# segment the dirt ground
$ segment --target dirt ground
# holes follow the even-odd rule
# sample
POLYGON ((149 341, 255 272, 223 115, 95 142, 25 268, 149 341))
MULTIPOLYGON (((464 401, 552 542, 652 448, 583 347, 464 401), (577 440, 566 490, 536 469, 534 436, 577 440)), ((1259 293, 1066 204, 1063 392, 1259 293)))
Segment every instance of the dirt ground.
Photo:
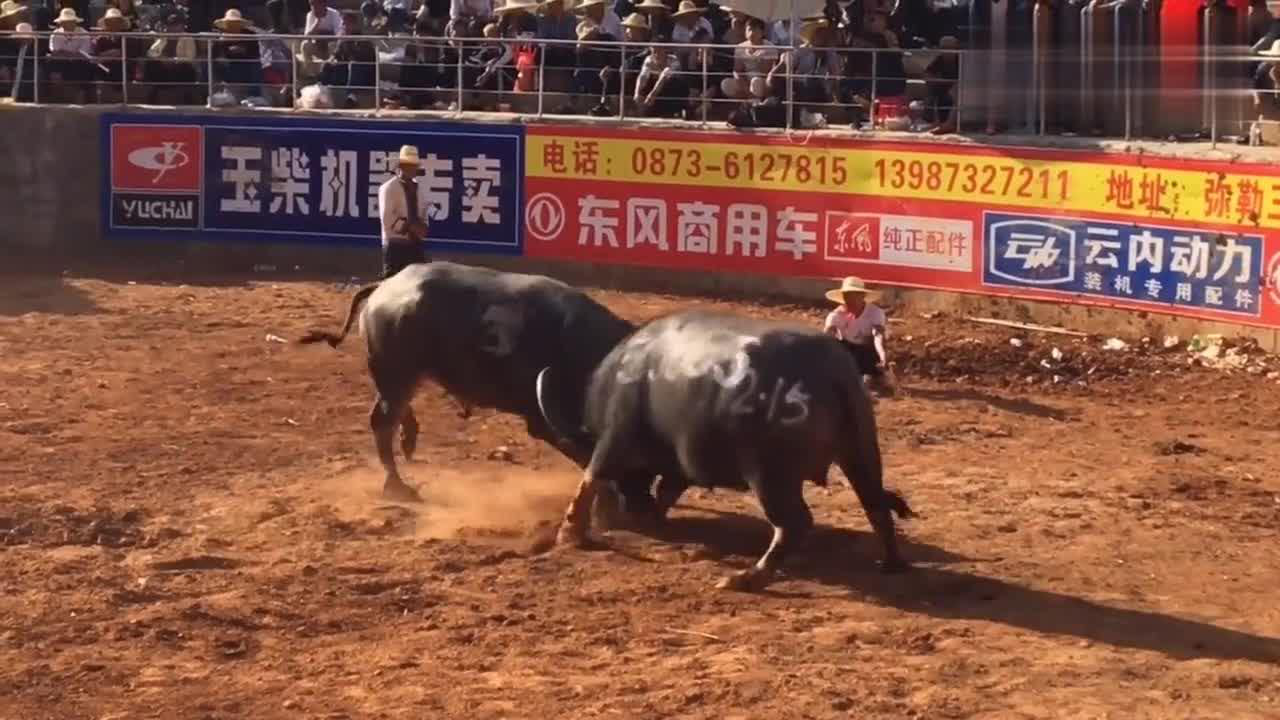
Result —
MULTIPOLYGON (((1280 393, 1274 361, 1246 348, 1236 370, 1204 368, 1181 347, 1129 337, 1124 350, 1102 350, 1103 338, 1076 338, 979 325, 949 316, 895 318, 893 348, 906 394, 877 404, 889 485, 901 491, 922 517, 899 524, 914 571, 896 577, 877 573, 878 550, 852 491, 842 482, 806 492, 821 527, 781 580, 759 596, 714 590, 715 580, 754 561, 770 535, 758 509, 746 495, 690 491, 663 538, 615 530, 605 550, 533 552, 538 530, 561 514, 577 479, 569 464, 512 418, 478 410, 467 420, 436 387, 423 388, 414 405, 424 430, 419 460, 404 469, 429 500, 419 508, 384 503, 366 419, 371 395, 358 340, 335 350, 273 341, 340 324, 352 289, 331 282, 235 278, 166 280, 103 272, 87 277, 0 276, 0 719, 217 718, 1280 718, 1280 393)), ((701 300, 599 291, 606 304, 636 320, 701 300)), ((820 321, 817 308, 735 305, 742 311, 820 321)))

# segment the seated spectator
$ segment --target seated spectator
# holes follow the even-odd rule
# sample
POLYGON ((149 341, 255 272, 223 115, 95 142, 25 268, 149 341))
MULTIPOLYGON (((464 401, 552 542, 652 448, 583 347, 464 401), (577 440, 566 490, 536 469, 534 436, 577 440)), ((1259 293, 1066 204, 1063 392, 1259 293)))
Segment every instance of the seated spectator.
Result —
MULTIPOLYGON (((704 10, 696 5, 692 0, 681 0, 677 12, 672 15, 673 23, 671 42, 682 44, 691 44, 695 42, 695 37, 704 38, 696 42, 713 43, 712 27, 710 21, 703 17, 704 10)), ((701 55, 694 49, 680 51, 678 59, 682 67, 690 71, 701 71, 701 63, 695 64, 701 55)))
MULTIPOLYGON (((335 37, 344 34, 344 26, 341 12, 327 5, 327 0, 310 0, 310 9, 306 16, 303 34, 323 38, 335 37)), ((308 40, 301 42, 301 52, 298 58, 302 65, 298 71, 308 77, 313 77, 321 71, 322 65, 332 57, 334 49, 329 40, 322 39, 308 40)))
MULTIPOLYGON (((260 41, 261 63, 263 70, 263 82, 268 88, 269 98, 273 104, 289 105, 282 100, 291 92, 292 65, 293 61, 291 48, 286 41, 276 38, 265 38, 260 41)), ((291 34, 284 17, 285 9, 284 0, 268 0, 266 7, 271 25, 267 34, 291 34)))
POLYGON ((213 53, 215 60, 213 74, 229 87, 238 97, 259 96, 262 76, 261 53, 257 37, 257 30, 243 17, 238 9, 229 8, 223 17, 213 22, 214 27, 221 32, 220 38, 214 42, 213 53))
POLYGON ((99 32, 93 35, 91 53, 105 70, 99 68, 97 79, 101 82, 110 83, 118 87, 125 74, 123 55, 124 51, 124 38, 118 34, 129 30, 131 23, 117 7, 108 7, 98 25, 93 28, 99 32))
MULTIPOLYGON (((544 40, 552 40, 571 41, 576 39, 576 18, 565 11, 565 0, 543 0, 539 5, 537 20, 537 38, 544 40)), ((566 72, 574 67, 575 51, 573 44, 545 44, 541 49, 541 54, 547 70, 558 69, 566 72)))
POLYGON ((649 30, 652 36, 671 37, 674 26, 671 10, 663 0, 644 0, 635 6, 634 10, 647 17, 649 30))
MULTIPOLYGON (((606 116, 617 114, 611 108, 612 98, 626 92, 627 83, 634 83, 641 67, 647 56, 647 52, 640 48, 629 46, 619 53, 616 53, 610 64, 602 69, 601 75, 604 85, 600 103, 588 113, 594 116, 606 116)), ((649 25, 645 16, 637 12, 630 15, 622 22, 624 40, 629 43, 643 43, 648 41, 650 37, 649 25)))
POLYGON ((826 119, 820 108, 816 111, 802 106, 809 105, 823 106, 831 103, 834 98, 833 79, 839 71, 839 57, 831 47, 834 43, 830 24, 823 16, 805 18, 798 31, 798 47, 793 51, 784 52, 779 61, 766 78, 772 93, 786 96, 786 80, 777 76, 778 72, 794 74, 791 82, 792 106, 799 114, 798 124, 803 128, 825 127, 826 119))
POLYGON ((18 25, 24 23, 29 23, 30 12, 27 6, 15 0, 4 0, 0 5, 0 89, 8 91, 17 67, 18 49, 28 43, 24 40, 20 40, 15 37, 5 37, 8 33, 15 32, 18 25))
POLYGON ((10 98, 17 102, 24 103, 34 102, 35 54, 37 50, 37 40, 34 35, 33 26, 27 22, 19 22, 13 27, 11 36, 5 39, 4 49, 12 51, 13 63, 5 68, 9 73, 4 79, 4 88, 10 98))
POLYGON ((959 48, 958 39, 953 36, 946 36, 940 39, 940 49, 944 51, 934 58, 925 69, 925 76, 928 99, 928 106, 925 119, 939 124, 931 130, 931 134, 944 134, 956 132, 956 120, 954 114, 954 89, 959 77, 959 56, 953 51, 959 48))
MULTIPOLYGON (((391 104, 420 110, 430 104, 428 90, 441 85, 442 76, 451 72, 456 80, 456 69, 442 66, 440 62, 443 48, 435 42, 427 42, 426 39, 435 37, 436 23, 420 14, 415 24, 413 35, 421 40, 404 42, 398 34, 383 42, 379 52, 379 62, 385 64, 392 63, 398 67, 398 83, 400 91, 397 97, 392 95, 391 104)), ((384 78, 395 75, 393 66, 392 72, 383 71, 384 78)))
POLYGON ((508 0, 503 6, 495 10, 499 18, 495 34, 504 40, 500 45, 500 53, 485 62, 485 69, 476 82, 476 88, 501 92, 516 88, 516 79, 511 70, 521 56, 527 57, 536 53, 536 47, 531 41, 535 38, 537 30, 537 20, 533 13, 538 7, 537 0, 508 0))
POLYGON ((737 100, 763 100, 771 96, 766 78, 779 59, 779 49, 765 40, 766 26, 764 21, 755 17, 748 17, 746 24, 746 39, 737 45, 734 56, 733 75, 721 82, 721 91, 724 97, 737 100))
MULTIPOLYGON (((849 39, 848 45, 855 50, 846 54, 842 87, 842 101, 871 112, 870 98, 873 86, 872 78, 874 70, 874 93, 877 99, 902 97, 906 89, 906 72, 902 53, 898 48, 897 36, 888 28, 888 14, 881 12, 874 12, 867 17, 863 31, 849 39)), ((855 127, 860 127, 860 120, 854 120, 855 127)))
POLYGON ((97 66, 92 59, 92 37, 82 28, 83 21, 72 7, 64 7, 54 22, 56 28, 49 39, 49 79, 55 84, 62 84, 71 96, 82 101, 87 97, 88 85, 93 79, 97 66))
POLYGON ((350 37, 365 34, 361 25, 361 16, 358 12, 347 11, 341 14, 343 40, 339 41, 332 56, 324 65, 320 77, 321 83, 334 88, 345 88, 344 102, 346 107, 355 108, 358 103, 355 91, 370 91, 374 88, 375 76, 376 51, 371 41, 350 39, 350 37))
POLYGON ((747 22, 750 18, 746 13, 731 8, 727 10, 729 18, 729 26, 719 37, 720 42, 727 45, 737 45, 746 40, 747 36, 746 28, 747 22))
MULTIPOLYGON (((174 88, 180 99, 179 104, 189 104, 195 101, 193 92, 197 79, 196 57, 197 53, 195 39, 189 36, 181 37, 166 35, 152 42, 147 52, 147 60, 143 65, 142 80, 153 86, 149 92, 148 102, 156 102, 157 94, 168 88, 174 88)), ((162 28, 165 33, 185 33, 185 19, 179 13, 170 13, 165 19, 162 28)))
POLYGON ((694 6, 702 11, 701 17, 706 19, 710 28, 711 38, 721 38, 727 30, 730 24, 729 13, 720 5, 708 0, 692 0, 694 6))
POLYGON ((583 0, 583 2, 575 7, 573 11, 582 15, 582 21, 591 23, 599 27, 602 33, 618 38, 624 36, 624 30, 619 16, 607 4, 606 0, 583 0))
MULTIPOLYGON (((681 66, 677 54, 660 45, 653 45, 642 62, 635 86, 633 99, 641 116, 666 117, 685 117, 689 94, 687 82, 680 75, 681 66)), ((655 43, 668 43, 669 39, 660 35, 655 37, 655 43)))
POLYGON ((616 41, 617 38, 607 33, 598 25, 589 21, 583 21, 578 24, 576 31, 578 42, 575 48, 575 69, 573 75, 572 91, 574 103, 580 97, 599 97, 603 95, 605 86, 605 70, 617 64, 619 54, 615 48, 599 44, 616 41))
POLYGON ((484 26, 494 17, 494 0, 451 0, 449 16, 449 26, 446 30, 449 35, 455 35, 459 37, 480 37, 484 26))

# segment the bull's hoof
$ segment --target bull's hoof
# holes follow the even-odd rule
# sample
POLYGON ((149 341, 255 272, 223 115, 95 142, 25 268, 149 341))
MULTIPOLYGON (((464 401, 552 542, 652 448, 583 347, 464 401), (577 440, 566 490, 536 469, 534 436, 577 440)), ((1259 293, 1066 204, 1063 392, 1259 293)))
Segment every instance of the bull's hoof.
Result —
POLYGON ((386 499, 394 501, 414 503, 423 503, 423 499, 417 490, 401 482, 394 483, 390 481, 384 485, 383 494, 386 499))
POLYGON ((768 583, 769 578, 767 574, 754 568, 735 573, 722 579, 716 583, 716 588, 720 590, 728 590, 742 592, 755 592, 764 588, 768 583))
POLYGON ((573 548, 582 549, 590 547, 591 543, 585 529, 579 526, 566 523, 561 526, 557 532, 555 546, 561 548, 573 548))
POLYGON ((880 567, 881 574, 899 574, 911 570, 911 565, 901 558, 894 558, 882 561, 880 567))

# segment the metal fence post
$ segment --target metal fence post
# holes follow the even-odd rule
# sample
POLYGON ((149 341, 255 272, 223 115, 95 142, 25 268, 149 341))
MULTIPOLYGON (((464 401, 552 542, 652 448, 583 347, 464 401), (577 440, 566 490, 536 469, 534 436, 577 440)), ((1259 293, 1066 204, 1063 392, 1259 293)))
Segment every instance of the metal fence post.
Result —
POLYGON ((626 49, 627 45, 625 40, 620 48, 619 83, 619 104, 618 115, 619 119, 625 118, 625 103, 626 99, 625 86, 625 81, 626 71, 625 67, 626 57, 626 49))
POLYGON ((381 63, 375 51, 375 114, 380 114, 382 108, 381 87, 381 63))
POLYGON ((541 54, 538 65, 537 110, 537 116, 540 120, 543 116, 544 106, 544 92, 543 88, 545 75, 545 69, 547 57, 547 46, 545 40, 541 46, 541 54))
POLYGON ((121 61, 120 59, 122 79, 121 80, 121 88, 122 94, 121 105, 129 105, 128 90, 128 82, 129 78, 128 67, 128 37, 121 37, 121 61))
POLYGON ((964 62, 969 52, 956 50, 957 60, 955 90, 953 104, 953 109, 955 132, 959 135, 962 131, 962 113, 964 92, 963 73, 964 62))
POLYGON ((876 107, 877 73, 877 49, 873 48, 871 50, 872 57, 871 68, 871 91, 870 96, 869 119, 870 129, 874 131, 876 127, 875 117, 876 107))
POLYGON ((708 84, 709 80, 708 73, 708 57, 711 51, 709 47, 701 47, 702 73, 702 92, 700 97, 701 113, 701 124, 704 129, 707 125, 708 121, 709 99, 708 84))
POLYGON ((206 103, 207 107, 212 108, 212 100, 214 79, 213 68, 213 39, 209 39, 206 44, 206 69, 207 99, 206 103))
POLYGON ((296 107, 299 96, 298 85, 298 74, 297 49, 291 41, 288 45, 291 63, 291 107, 296 107))
POLYGON ((32 79, 33 85, 33 103, 38 105, 40 101, 39 87, 40 75, 40 39, 39 35, 33 33, 32 47, 33 67, 33 75, 32 79))
POLYGON ((455 38, 458 44, 457 79, 456 111, 460 116, 463 112, 464 88, 464 78, 463 65, 465 49, 465 44, 464 39, 460 37, 455 38))

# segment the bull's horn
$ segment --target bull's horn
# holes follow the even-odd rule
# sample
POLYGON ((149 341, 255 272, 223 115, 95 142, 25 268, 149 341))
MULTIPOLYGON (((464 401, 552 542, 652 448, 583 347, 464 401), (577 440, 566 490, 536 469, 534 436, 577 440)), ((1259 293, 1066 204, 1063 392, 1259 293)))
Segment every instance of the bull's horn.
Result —
POLYGON ((550 367, 546 367, 538 373, 536 380, 536 396, 539 410, 553 432, 567 442, 576 443, 579 439, 579 433, 572 433, 560 413, 561 408, 556 400, 556 394, 552 385, 554 380, 550 367))

